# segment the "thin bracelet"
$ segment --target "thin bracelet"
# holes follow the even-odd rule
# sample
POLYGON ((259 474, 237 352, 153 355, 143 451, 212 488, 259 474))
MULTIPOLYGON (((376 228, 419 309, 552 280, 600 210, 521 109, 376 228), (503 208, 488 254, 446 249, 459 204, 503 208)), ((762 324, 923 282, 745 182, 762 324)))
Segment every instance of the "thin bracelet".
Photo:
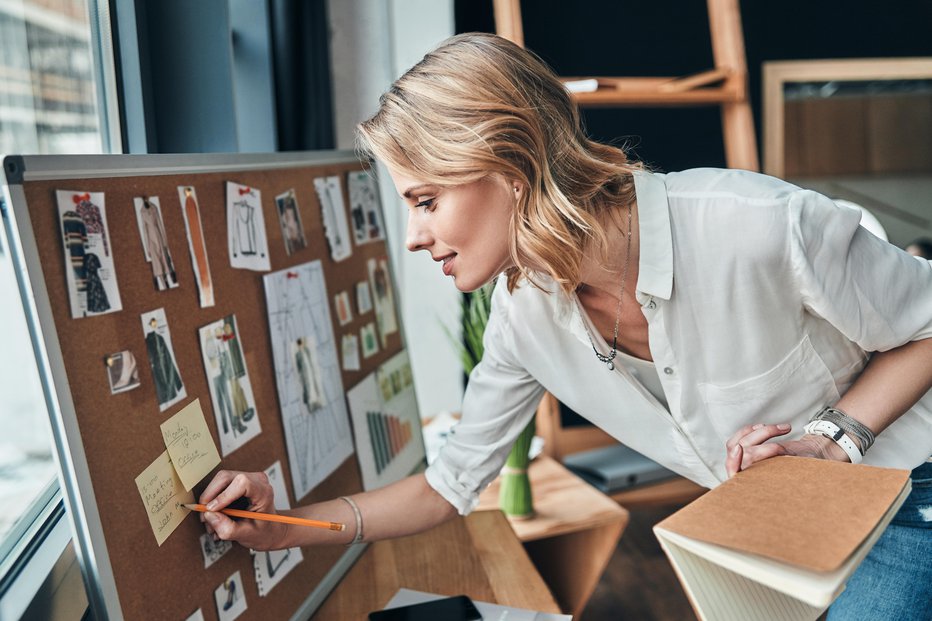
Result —
POLYGON ((820 420, 827 420, 834 423, 849 435, 858 439, 860 446, 858 447, 862 457, 870 449, 875 440, 875 435, 867 426, 848 415, 843 411, 831 406, 826 406, 813 416, 810 422, 820 420))
POLYGON ((345 496, 341 496, 340 499, 348 503, 352 509, 355 517, 356 527, 356 532, 352 541, 346 544, 346 547, 350 547, 360 542, 363 538, 363 527, 362 516, 357 504, 352 498, 345 496))

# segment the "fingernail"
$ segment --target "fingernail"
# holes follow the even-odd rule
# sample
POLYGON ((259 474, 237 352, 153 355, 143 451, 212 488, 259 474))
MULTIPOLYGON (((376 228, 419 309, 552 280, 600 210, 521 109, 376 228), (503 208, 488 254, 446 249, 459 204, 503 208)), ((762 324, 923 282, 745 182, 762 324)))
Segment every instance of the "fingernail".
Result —
POLYGON ((733 457, 739 456, 738 455, 740 451, 740 445, 735 445, 731 450, 730 455, 733 457))
POLYGON ((782 423, 777 425, 777 428, 782 431, 790 430, 791 426, 792 425, 784 423, 782 423))
POLYGON ((214 500, 209 503, 208 503, 206 507, 208 511, 212 511, 217 508, 218 502, 214 500))
POLYGON ((755 430, 759 429, 765 425, 761 424, 755 424, 754 426, 753 424, 752 430, 755 430))

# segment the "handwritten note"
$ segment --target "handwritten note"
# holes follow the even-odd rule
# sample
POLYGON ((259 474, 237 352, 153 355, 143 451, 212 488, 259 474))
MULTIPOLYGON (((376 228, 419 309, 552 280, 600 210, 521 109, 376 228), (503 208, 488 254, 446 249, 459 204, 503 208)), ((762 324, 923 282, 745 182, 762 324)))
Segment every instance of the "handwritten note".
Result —
POLYGON ((172 464, 168 451, 165 451, 135 479, 139 491, 146 508, 152 529, 159 547, 182 521, 189 511, 179 506, 181 504, 194 502, 193 493, 185 490, 172 464))
POLYGON ((211 436, 198 400, 197 399, 160 426, 166 447, 185 490, 190 490, 214 468, 220 463, 221 459, 211 436))

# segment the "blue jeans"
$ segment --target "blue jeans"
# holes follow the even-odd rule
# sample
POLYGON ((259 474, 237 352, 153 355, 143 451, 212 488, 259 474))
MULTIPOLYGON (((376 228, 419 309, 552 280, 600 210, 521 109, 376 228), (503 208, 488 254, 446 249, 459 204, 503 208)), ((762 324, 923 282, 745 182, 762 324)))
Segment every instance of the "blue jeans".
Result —
POLYGON ((850 579, 845 590, 829 609, 828 621, 852 621, 859 620, 882 621, 932 621, 932 463, 926 462, 911 472, 912 491, 876 544, 850 579))

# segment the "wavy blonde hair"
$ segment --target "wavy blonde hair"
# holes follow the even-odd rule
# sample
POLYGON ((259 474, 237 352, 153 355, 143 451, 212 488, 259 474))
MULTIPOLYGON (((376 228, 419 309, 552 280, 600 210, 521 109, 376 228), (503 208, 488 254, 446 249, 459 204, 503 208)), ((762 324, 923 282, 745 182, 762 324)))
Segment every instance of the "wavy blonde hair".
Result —
POLYGON ((448 39, 401 76, 381 98, 378 112, 357 127, 357 147, 362 155, 378 158, 391 168, 442 187, 471 183, 497 173, 526 187, 518 200, 510 224, 510 252, 515 266, 506 270, 509 291, 513 290, 522 276, 537 287, 533 271, 549 274, 567 293, 578 287, 584 246, 594 244, 607 259, 606 222, 616 208, 634 203, 635 197, 632 172, 642 166, 629 160, 622 149, 592 141, 585 134, 575 102, 551 69, 540 58, 505 39, 491 34, 469 33, 448 39))

